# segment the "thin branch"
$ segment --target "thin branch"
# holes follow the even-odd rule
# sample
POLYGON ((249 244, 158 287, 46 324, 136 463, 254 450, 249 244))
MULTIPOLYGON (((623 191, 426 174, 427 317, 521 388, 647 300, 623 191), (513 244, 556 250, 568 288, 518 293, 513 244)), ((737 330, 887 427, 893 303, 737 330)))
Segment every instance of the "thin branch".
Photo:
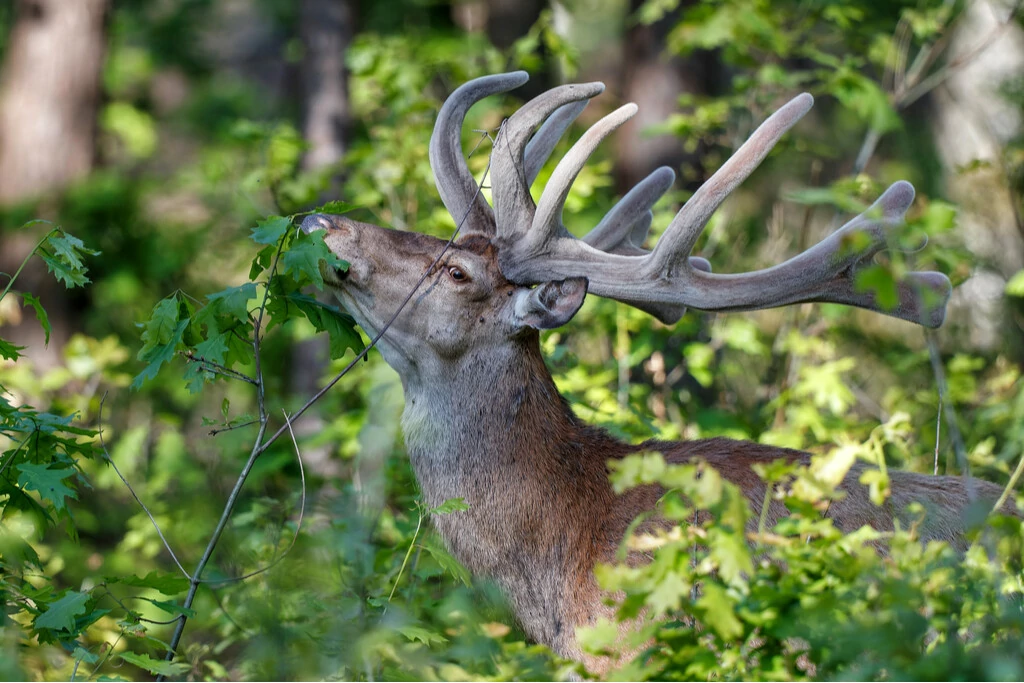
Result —
POLYGON ((944 368, 938 347, 937 336, 934 331, 926 330, 925 333, 930 359, 938 390, 940 410, 944 410, 950 436, 960 471, 965 481, 965 486, 969 501, 973 504, 977 499, 976 483, 971 474, 966 449, 957 421, 957 417, 951 402, 947 399, 948 389, 944 368))
POLYGON ((1024 454, 1023 452, 1009 481, 992 509, 992 513, 999 512, 1005 503, 1012 491, 1016 488, 1017 482, 1024 470, 1024 454))
POLYGON ((217 605, 229 622, 239 630, 239 632, 247 636, 251 637, 256 635, 256 633, 245 628, 229 613, 224 604, 224 602, 217 590, 218 587, 210 586, 210 593, 213 597, 217 605))
MULTIPOLYGON (((29 261, 49 238, 56 233, 62 230, 58 227, 54 227, 42 238, 35 245, 18 267, 13 276, 11 276, 0 296, 0 301, 8 294, 17 278, 29 261)), ((47 223, 52 225, 52 222, 40 220, 39 222, 47 223)))
POLYGON ((387 599, 387 603, 383 611, 382 616, 387 613, 387 609, 400 583, 401 578, 407 565, 413 549, 416 545, 417 540, 422 527, 422 523, 425 516, 424 511, 420 509, 416 528, 412 539, 405 555, 397 576, 387 599))
POLYGON ((0 468, 0 475, 12 464, 21 450, 38 430, 39 429, 34 429, 21 441, 10 457, 0 468))
POLYGON ((160 539, 176 565, 186 578, 190 577, 188 571, 184 568, 161 529, 154 516, 146 505, 142 501, 132 486, 121 472, 110 455, 104 440, 102 422, 102 414, 107 395, 105 392, 99 406, 97 418, 98 424, 97 431, 105 461, 112 466, 116 473, 133 497, 149 518, 160 539))
POLYGON ((242 581, 268 571, 279 563, 292 549, 297 541, 301 530, 307 498, 307 489, 303 463, 295 435, 291 428, 292 421, 290 421, 286 412, 282 411, 284 415, 295 451, 300 473, 301 491, 299 513, 294 533, 287 547, 268 564, 263 567, 240 576, 223 579, 209 580, 204 580, 203 583, 214 585, 220 585, 242 581))
POLYGON ((124 630, 122 629, 115 640, 114 643, 107 648, 102 660, 94 667, 92 673, 89 678, 91 678, 97 674, 100 669, 104 666, 114 652, 116 647, 124 637, 124 630))
POLYGON ((938 70, 921 80, 894 99, 894 105, 901 109, 908 106, 949 79, 958 70, 970 63, 990 47, 1001 34, 1014 24, 1014 20, 1024 4, 1024 0, 1018 0, 1005 20, 998 25, 984 38, 968 51, 952 60, 938 70))
POLYGON ((250 426, 259 422, 259 420, 251 420, 235 425, 231 425, 221 428, 213 429, 208 432, 208 436, 215 436, 218 434, 250 426))
POLYGON ((257 381, 253 378, 245 374, 223 365, 209 360, 201 356, 195 355, 191 349, 182 353, 188 362, 195 362, 205 366, 207 370, 226 377, 243 381, 251 384, 256 385, 257 381))

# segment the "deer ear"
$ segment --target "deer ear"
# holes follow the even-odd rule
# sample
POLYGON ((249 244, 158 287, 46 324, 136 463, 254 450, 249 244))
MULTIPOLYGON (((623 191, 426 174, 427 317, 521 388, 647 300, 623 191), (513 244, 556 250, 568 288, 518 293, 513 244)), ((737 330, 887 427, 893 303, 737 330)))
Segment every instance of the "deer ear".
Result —
POLYGON ((572 318, 582 305, 587 292, 588 280, 584 277, 576 277, 563 280, 546 282, 532 289, 520 291, 515 301, 514 314, 517 326, 527 326, 539 329, 552 329, 562 326, 572 318))

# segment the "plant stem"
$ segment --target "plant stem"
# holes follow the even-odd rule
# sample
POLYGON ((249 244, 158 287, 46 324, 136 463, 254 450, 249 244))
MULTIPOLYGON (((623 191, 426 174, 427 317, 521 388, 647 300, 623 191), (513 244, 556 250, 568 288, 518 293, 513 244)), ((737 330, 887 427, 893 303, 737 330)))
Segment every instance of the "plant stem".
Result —
POLYGON ((8 282, 2 293, 0 293, 0 302, 8 294, 16 280, 28 262, 51 236, 60 231, 60 228, 53 228, 41 239, 37 243, 21 263, 18 268, 8 282))
POLYGON ((390 603, 400 583, 401 578, 407 565, 413 549, 416 545, 416 541, 420 532, 424 516, 423 512, 421 509, 412 540, 406 553, 392 589, 389 594, 387 602, 390 603))

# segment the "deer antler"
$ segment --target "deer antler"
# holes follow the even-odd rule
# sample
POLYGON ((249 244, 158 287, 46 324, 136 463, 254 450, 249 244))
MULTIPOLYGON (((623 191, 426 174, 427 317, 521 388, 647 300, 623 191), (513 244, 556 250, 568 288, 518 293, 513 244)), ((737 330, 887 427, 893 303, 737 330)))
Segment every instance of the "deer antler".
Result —
POLYGON ((873 292, 857 290, 856 276, 887 244, 887 229, 900 224, 914 197, 913 186, 901 180, 887 189, 872 207, 811 248, 781 264, 762 270, 737 274, 713 274, 707 261, 689 254, 711 216, 729 194, 752 173, 786 131, 812 107, 813 97, 802 93, 769 117, 722 167, 682 207, 651 252, 641 248, 651 221, 651 208, 675 180, 671 169, 659 168, 630 191, 584 239, 577 239, 566 230, 560 219, 571 185, 600 142, 637 112, 635 104, 626 104, 593 125, 559 162, 535 207, 528 188, 559 138, 589 100, 604 90, 601 83, 559 86, 526 103, 501 127, 491 158, 494 214, 479 195, 460 153, 459 130, 468 106, 485 96, 514 88, 526 81, 523 71, 471 81, 457 90, 445 104, 431 140, 431 159, 443 201, 458 221, 473 197, 479 200, 482 230, 496 242, 501 269, 506 278, 520 284, 536 284, 554 279, 586 276, 590 293, 628 303, 669 324, 678 320, 688 306, 707 311, 753 310, 809 301, 833 302, 862 307, 934 328, 942 324, 951 288, 949 279, 937 272, 911 272, 897 284, 897 304, 891 309, 880 307, 873 292), (435 154, 435 140, 447 139, 446 155, 435 154))

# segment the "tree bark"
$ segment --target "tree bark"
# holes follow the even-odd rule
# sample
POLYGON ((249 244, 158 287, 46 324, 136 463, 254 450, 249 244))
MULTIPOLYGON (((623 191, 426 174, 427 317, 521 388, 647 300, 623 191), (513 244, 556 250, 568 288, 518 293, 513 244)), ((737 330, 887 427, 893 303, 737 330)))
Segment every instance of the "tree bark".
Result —
POLYGON ((8 203, 34 197, 65 186, 91 171, 95 155, 95 134, 100 92, 100 79, 105 50, 106 18, 109 0, 16 0, 16 15, 3 68, 0 89, 0 203, 8 203))
POLYGON ((338 164, 346 152, 346 138, 350 123, 349 102, 345 69, 345 53, 354 33, 355 10, 349 0, 303 0, 300 6, 300 38, 305 49, 302 66, 302 78, 304 105, 303 133, 310 146, 303 163, 308 171, 338 164))

